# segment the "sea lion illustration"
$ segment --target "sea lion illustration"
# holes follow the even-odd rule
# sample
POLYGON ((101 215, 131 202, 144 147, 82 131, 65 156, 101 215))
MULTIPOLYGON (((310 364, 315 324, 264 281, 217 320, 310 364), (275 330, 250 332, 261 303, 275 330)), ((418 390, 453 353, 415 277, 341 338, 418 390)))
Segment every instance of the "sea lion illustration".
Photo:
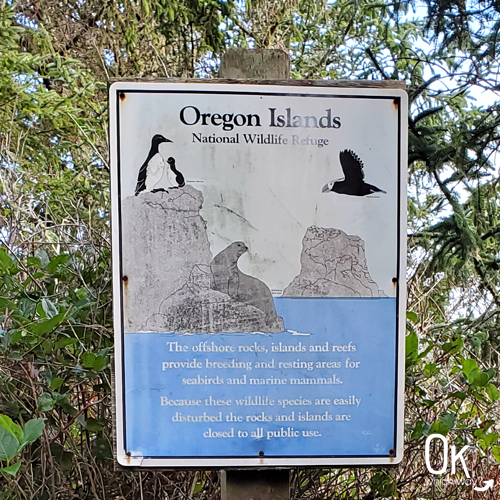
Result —
POLYGON ((237 265, 238 260, 248 249, 244 242, 238 241, 228 246, 214 257, 210 265, 211 271, 211 288, 228 295, 235 300, 251 305, 259 309, 265 313, 265 321, 270 326, 275 323, 277 316, 271 292, 267 285, 262 281, 257 278, 248 275, 240 271, 237 265))

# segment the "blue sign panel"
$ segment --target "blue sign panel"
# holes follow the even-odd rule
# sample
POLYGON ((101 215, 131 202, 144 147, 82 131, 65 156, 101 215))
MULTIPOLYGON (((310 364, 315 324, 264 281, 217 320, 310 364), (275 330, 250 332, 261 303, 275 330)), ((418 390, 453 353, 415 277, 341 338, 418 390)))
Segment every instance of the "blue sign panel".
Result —
POLYGON ((116 344, 117 454, 120 464, 141 467, 258 466, 394 464, 402 459, 404 292, 406 94, 397 90, 281 87, 210 84, 118 83, 111 85, 110 98, 113 211, 113 255, 116 344))
POLYGON ((277 312, 283 317, 288 330, 277 334, 253 334, 239 333, 187 335, 146 333, 127 334, 125 340, 126 446, 132 453, 147 457, 212 455, 217 456, 298 456, 387 456, 394 445, 395 377, 395 299, 319 299, 275 298, 277 312))

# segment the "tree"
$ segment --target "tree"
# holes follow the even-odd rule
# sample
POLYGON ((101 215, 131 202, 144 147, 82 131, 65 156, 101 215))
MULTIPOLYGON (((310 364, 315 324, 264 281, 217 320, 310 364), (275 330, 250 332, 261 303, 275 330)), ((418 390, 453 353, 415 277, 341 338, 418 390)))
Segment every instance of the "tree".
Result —
POLYGON ((409 216, 407 378, 407 445, 404 465, 394 470, 294 470, 294 498, 470 497, 466 486, 429 484, 423 460, 423 442, 430 432, 450 433, 456 442, 477 444, 476 467, 489 471, 494 458, 500 462, 498 401, 499 323, 499 194, 497 177, 500 122, 498 100, 500 6, 494 0, 403 2, 296 0, 279 1, 167 0, 63 2, 0 2, 0 179, 1 183, 0 324, 0 412, 25 428, 33 418, 46 418, 42 439, 25 445, 16 477, 0 477, 0 498, 134 498, 141 492, 150 498, 217 498, 218 480, 215 472, 125 473, 113 470, 109 357, 113 349, 110 300, 109 199, 107 156, 106 81, 112 77, 215 77, 221 53, 231 47, 285 48, 292 56, 293 78, 399 79, 407 82, 410 99, 409 144, 409 216))

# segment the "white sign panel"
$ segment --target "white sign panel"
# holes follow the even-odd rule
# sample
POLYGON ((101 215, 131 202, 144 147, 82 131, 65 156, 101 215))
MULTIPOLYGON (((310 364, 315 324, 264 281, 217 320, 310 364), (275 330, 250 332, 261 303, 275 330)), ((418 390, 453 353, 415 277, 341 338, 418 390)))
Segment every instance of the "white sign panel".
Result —
POLYGON ((407 97, 404 91, 383 89, 196 83, 117 83, 110 87, 112 207, 118 458, 122 465, 153 467, 344 465, 392 464, 401 460, 403 445, 403 387, 405 308, 407 97))

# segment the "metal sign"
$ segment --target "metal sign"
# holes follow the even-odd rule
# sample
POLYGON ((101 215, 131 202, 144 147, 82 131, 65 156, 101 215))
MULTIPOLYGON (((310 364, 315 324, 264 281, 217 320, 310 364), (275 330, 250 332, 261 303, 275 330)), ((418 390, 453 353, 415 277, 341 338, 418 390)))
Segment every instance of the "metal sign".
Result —
POLYGON ((195 83, 116 82, 110 86, 110 118, 112 174, 112 210, 118 461, 123 465, 153 467, 380 465, 400 462, 403 448, 403 389, 405 308, 407 97, 402 90, 386 89, 195 83))

